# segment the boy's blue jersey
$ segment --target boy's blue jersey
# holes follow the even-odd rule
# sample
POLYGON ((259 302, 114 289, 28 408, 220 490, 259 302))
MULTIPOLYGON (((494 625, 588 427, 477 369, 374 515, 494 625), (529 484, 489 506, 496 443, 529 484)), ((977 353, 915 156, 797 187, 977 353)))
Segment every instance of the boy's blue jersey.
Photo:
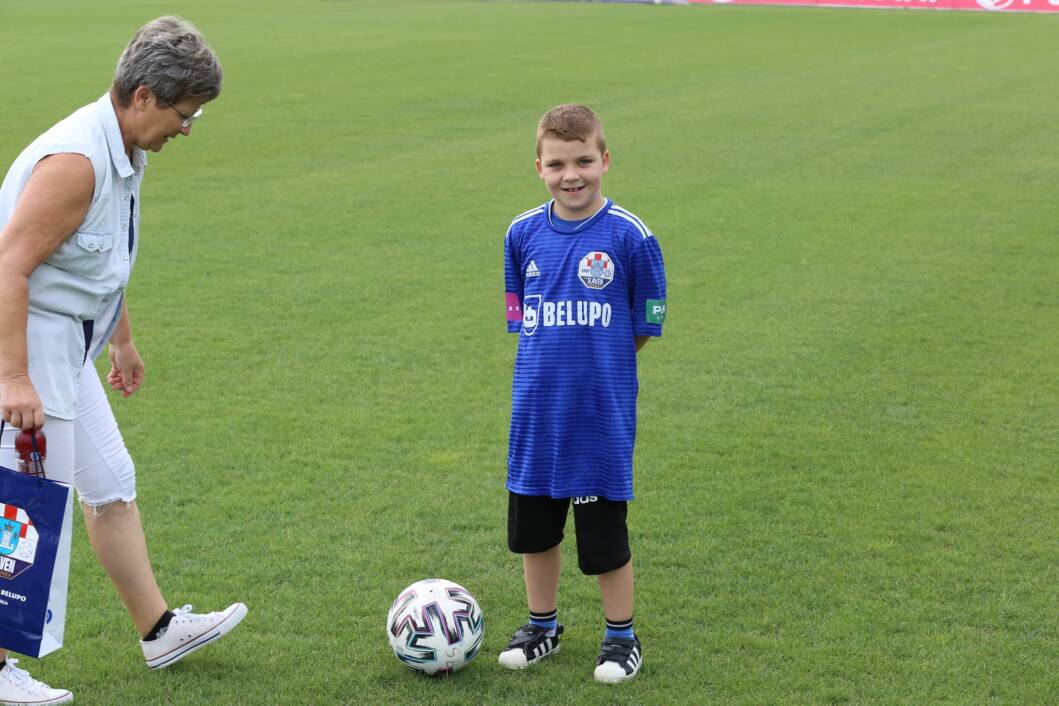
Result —
POLYGON ((608 200, 598 212, 576 227, 564 227, 553 218, 551 201, 514 219, 505 238, 505 279, 508 332, 520 333, 513 383, 507 488, 515 493, 559 498, 594 495, 618 501, 633 499, 632 464, 636 425, 637 378, 635 336, 660 336, 665 315, 666 285, 662 255, 656 238, 639 218, 608 200))

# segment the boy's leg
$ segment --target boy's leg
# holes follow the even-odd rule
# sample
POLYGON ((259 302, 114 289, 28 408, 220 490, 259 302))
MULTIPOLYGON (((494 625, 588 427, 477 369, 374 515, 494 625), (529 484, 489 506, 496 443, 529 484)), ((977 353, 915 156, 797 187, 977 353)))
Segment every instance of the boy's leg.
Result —
POLYGON ((247 610, 241 603, 232 604, 225 611, 200 615, 190 612, 190 605, 175 612, 169 611, 154 576, 149 557, 141 517, 136 503, 135 469, 124 443, 101 383, 93 368, 86 367, 82 375, 75 426, 76 456, 74 468, 74 483, 81 501, 90 543, 101 565, 110 578, 141 636, 141 643, 148 666, 154 668, 167 666, 226 633, 241 621, 247 610))
POLYGON ((554 612, 557 608, 557 600, 558 586, 561 564, 560 546, 556 545, 550 549, 540 552, 523 554, 524 577, 530 613, 544 614, 554 612))
POLYGON ((597 575, 598 579, 605 616, 608 623, 620 623, 630 620, 633 615, 634 581, 633 568, 631 558, 623 567, 597 575))
POLYGON ((530 614, 530 620, 516 631, 513 637, 499 657, 500 664, 513 669, 524 668, 557 651, 563 627, 557 624, 557 591, 561 564, 560 545, 570 500, 528 496, 509 493, 508 542, 509 550, 523 555, 524 578, 530 614))
POLYGON ((633 630, 633 608, 634 580, 626 521, 627 503, 623 501, 611 501, 601 497, 576 498, 574 509, 577 537, 579 565, 583 573, 597 576, 604 608, 606 629, 595 671, 596 681, 615 683, 633 678, 639 672, 642 656, 640 643, 633 630))

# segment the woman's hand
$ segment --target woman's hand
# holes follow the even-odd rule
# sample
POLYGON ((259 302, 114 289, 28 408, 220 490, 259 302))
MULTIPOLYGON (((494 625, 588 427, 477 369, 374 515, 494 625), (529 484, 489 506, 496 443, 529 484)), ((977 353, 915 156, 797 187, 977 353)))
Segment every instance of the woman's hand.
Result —
POLYGON ((144 363, 132 341, 124 343, 115 343, 111 341, 108 352, 111 368, 107 376, 107 381, 114 390, 121 390, 123 397, 129 397, 141 386, 144 376, 144 363))
POLYGON ((45 413, 40 399, 31 381, 28 377, 0 382, 0 410, 3 420, 21 429, 38 429, 44 426, 45 420, 45 413))

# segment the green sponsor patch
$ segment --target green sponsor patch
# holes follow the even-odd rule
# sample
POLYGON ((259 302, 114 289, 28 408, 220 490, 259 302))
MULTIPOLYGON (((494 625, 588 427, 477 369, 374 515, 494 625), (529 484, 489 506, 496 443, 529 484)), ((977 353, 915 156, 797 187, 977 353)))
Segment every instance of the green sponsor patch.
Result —
POLYGON ((663 324, 666 316, 666 300, 656 299, 648 299, 646 302, 646 319, 647 323, 656 324, 663 324))

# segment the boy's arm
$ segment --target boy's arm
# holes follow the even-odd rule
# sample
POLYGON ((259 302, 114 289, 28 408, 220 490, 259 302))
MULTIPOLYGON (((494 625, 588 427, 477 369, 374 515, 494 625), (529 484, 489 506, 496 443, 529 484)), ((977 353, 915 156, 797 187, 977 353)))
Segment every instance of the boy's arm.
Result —
POLYGON ((629 299, 632 305, 633 329, 637 352, 644 346, 649 338, 661 336, 666 314, 666 279, 661 250, 655 237, 651 235, 642 240, 632 252, 631 262, 630 293, 629 299))
POLYGON ((520 332, 523 316, 522 306, 523 292, 523 284, 520 259, 517 246, 512 242, 513 238, 510 228, 504 240, 505 303, 505 311, 508 333, 516 333, 520 332))

